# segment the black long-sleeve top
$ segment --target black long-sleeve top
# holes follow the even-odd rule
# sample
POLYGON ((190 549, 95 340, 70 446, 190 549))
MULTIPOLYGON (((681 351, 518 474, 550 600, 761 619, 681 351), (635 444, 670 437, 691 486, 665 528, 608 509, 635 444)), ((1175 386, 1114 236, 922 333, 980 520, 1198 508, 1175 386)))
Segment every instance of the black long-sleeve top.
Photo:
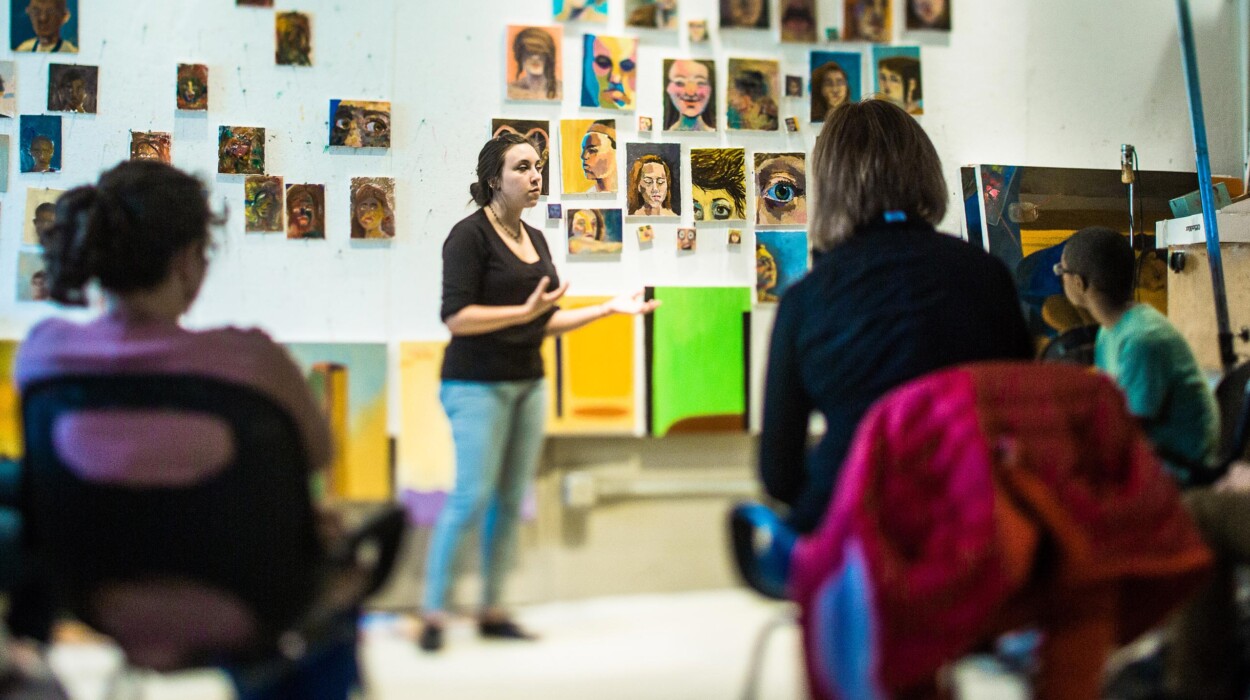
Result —
POLYGON ((1032 357, 1032 348, 1012 278, 1004 265, 984 251, 922 223, 881 224, 859 231, 820 258, 809 274, 790 288, 779 303, 769 354, 760 445, 760 471, 767 493, 790 506, 788 522, 800 532, 811 532, 821 521, 859 420, 880 396, 906 381, 947 366, 976 360, 1032 357), (818 445, 807 455, 808 423, 813 409, 823 414, 828 429, 818 445))

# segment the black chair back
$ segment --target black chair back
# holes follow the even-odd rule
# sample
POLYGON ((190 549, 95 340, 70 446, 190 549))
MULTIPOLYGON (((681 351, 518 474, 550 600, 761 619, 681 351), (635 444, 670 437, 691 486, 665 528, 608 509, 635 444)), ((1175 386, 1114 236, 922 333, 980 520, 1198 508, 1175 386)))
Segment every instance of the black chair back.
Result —
POLYGON ((1250 438, 1250 394, 1247 394, 1247 386, 1250 381, 1250 361, 1236 366, 1221 379, 1216 388, 1216 398, 1219 408, 1221 432, 1220 451, 1221 462, 1225 464, 1238 459, 1246 459, 1250 438))
POLYGON ((1049 340, 1039 355, 1039 360, 1061 362, 1091 366, 1094 362, 1094 347, 1098 329, 1097 324, 1072 328, 1049 340))

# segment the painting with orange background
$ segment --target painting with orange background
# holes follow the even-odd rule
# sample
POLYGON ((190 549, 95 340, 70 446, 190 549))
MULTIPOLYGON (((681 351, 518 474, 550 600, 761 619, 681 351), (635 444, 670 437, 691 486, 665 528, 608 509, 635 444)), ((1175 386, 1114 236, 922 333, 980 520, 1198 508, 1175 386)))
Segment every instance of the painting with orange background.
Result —
POLYGON ((505 45, 506 97, 510 100, 559 102, 562 98, 562 28, 558 26, 539 26, 509 25, 507 29, 505 45))

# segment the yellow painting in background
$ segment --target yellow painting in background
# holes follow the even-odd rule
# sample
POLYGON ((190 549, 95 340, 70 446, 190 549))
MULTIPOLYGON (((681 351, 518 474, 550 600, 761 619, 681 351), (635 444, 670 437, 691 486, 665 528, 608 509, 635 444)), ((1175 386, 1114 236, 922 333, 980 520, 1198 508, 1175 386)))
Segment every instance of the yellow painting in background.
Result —
POLYGON ((450 492, 454 486, 455 474, 454 454, 451 429, 439 398, 441 366, 446 342, 401 342, 399 349, 401 416, 396 474, 397 490, 401 491, 407 489, 419 492, 450 492))
POLYGON ((13 372, 15 358, 19 344, 16 340, 0 341, 0 456, 19 457, 22 453, 20 406, 19 396, 13 372))
MULTIPOLYGON (((634 381, 635 318, 624 315, 613 315, 562 336, 558 340, 559 345, 549 342, 544 347, 544 357, 548 367, 550 408, 548 434, 593 433, 633 433, 636 425, 636 397, 634 381)), ((583 297, 565 297, 561 302, 561 308, 574 309, 605 303, 610 297, 587 296, 583 297)))

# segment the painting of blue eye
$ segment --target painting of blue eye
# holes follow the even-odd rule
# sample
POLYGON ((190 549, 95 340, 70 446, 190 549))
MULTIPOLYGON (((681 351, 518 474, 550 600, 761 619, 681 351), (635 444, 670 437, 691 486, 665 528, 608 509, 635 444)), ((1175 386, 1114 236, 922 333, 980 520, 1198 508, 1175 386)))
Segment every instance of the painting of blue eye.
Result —
POLYGON ((778 225, 805 224, 807 220, 805 155, 801 153, 758 153, 755 157, 755 178, 757 201, 756 223, 762 225, 778 225))

